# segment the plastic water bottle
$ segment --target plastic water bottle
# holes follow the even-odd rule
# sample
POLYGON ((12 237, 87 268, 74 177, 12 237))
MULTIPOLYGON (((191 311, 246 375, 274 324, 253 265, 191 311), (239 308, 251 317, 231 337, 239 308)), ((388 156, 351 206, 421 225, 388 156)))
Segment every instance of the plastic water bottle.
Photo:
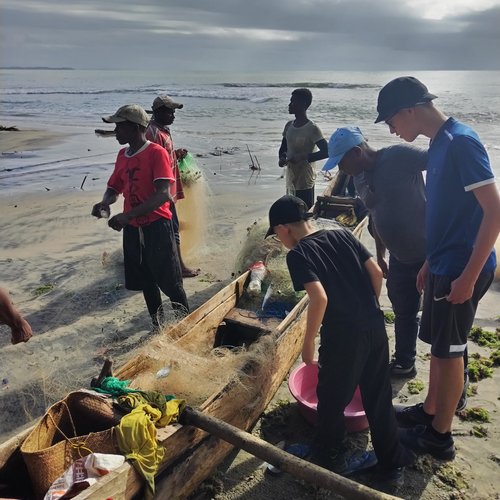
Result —
POLYGON ((267 272, 265 265, 262 261, 256 261, 249 269, 251 272, 249 286, 248 284, 247 290, 249 294, 255 296, 261 294, 261 288, 262 282, 267 272))

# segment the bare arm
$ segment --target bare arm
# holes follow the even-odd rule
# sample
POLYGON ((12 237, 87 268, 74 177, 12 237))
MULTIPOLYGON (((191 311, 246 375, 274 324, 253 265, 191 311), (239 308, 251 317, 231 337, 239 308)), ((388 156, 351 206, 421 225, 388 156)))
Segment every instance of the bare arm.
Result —
POLYGON ((282 167, 286 166, 287 162, 287 142, 285 137, 283 137, 279 150, 279 161, 278 163, 280 167, 282 167))
POLYGON ((473 192, 483 212, 483 217, 478 232, 472 253, 462 273, 457 279, 452 282, 450 292, 447 299, 450 303, 459 304, 468 300, 472 295, 475 283, 488 257, 491 252, 500 231, 500 196, 495 184, 493 183, 477 188, 473 192))
POLYGON ((94 205, 90 214, 98 218, 103 218, 102 212, 110 213, 110 205, 116 202, 119 196, 117 192, 113 189, 108 187, 104 193, 102 201, 94 205))
POLYGON ((364 264, 365 268, 369 275, 373 289, 375 293, 377 298, 379 298, 381 292, 383 279, 383 275, 382 271, 378 265, 373 258, 369 258, 364 264))
POLYGON ((307 155, 307 161, 309 162, 313 162, 318 161, 324 159, 328 157, 328 144, 326 140, 327 139, 322 139, 317 142, 316 141, 316 146, 318 149, 318 151, 307 155))
POLYGON ((8 325, 11 329, 12 336, 11 339, 12 344, 16 344, 22 342, 27 342, 32 336, 32 330, 29 324, 14 307, 7 291, 3 289, 0 289, 0 323, 8 325))
POLYGON ((306 364, 310 364, 314 361, 315 345, 315 338, 321 326, 328 301, 325 289, 319 281, 314 281, 304 285, 310 301, 308 307, 306 325, 306 330, 302 352, 302 359, 306 364))
POLYGON ((375 241, 377 262, 381 269, 383 274, 383 278, 387 278, 388 271, 388 267, 386 259, 386 248, 379 235, 376 227, 372 219, 372 224, 371 228, 373 236, 375 241))

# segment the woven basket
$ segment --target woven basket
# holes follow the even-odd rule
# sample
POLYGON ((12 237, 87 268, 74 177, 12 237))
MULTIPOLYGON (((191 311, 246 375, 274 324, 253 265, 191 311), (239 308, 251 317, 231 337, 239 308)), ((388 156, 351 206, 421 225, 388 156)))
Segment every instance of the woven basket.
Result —
POLYGON ((21 446, 21 452, 32 482, 34 493, 37 498, 43 498, 52 483, 77 459, 85 456, 93 452, 108 453, 119 453, 114 436, 113 427, 119 422, 120 416, 114 412, 110 402, 104 398, 84 391, 78 391, 69 394, 66 398, 51 406, 21 446))

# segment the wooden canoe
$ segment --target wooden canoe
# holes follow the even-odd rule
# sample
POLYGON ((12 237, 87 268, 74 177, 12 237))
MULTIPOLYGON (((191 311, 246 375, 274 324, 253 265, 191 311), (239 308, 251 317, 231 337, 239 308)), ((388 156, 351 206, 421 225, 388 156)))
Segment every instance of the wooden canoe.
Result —
MULTIPOLYGON (((245 335, 253 334, 256 343, 266 341, 271 350, 262 364, 249 362, 235 373, 231 380, 209 397, 199 408, 203 413, 222 420, 244 430, 250 429, 267 406, 300 353, 305 331, 305 313, 308 303, 307 296, 301 299, 283 320, 272 318, 259 319, 254 315, 242 314, 237 306, 249 277, 248 271, 227 286, 169 330, 167 335, 179 345, 198 346, 200 350, 212 348, 219 324, 230 325, 238 331, 245 331, 245 335)), ((158 430, 158 440, 166 449, 165 458, 158 471, 157 482, 162 491, 174 492, 170 498, 183 498, 190 494, 217 466, 232 449, 231 445, 191 426, 171 425, 158 430)), ((102 499, 111 497, 115 500, 129 499, 140 493, 144 482, 127 461, 122 467, 106 476, 96 484, 75 497, 79 499, 102 499)), ((0 446, 0 497, 6 496, 7 491, 15 499, 15 483, 30 481, 28 477, 19 477, 19 473, 24 471, 19 447, 32 429, 28 429, 0 446)), ((131 380, 130 387, 135 387, 134 380, 140 373, 145 360, 145 354, 139 354, 113 374, 120 379, 131 380)), ((161 334, 148 343, 161 345, 161 334)), ((18 496, 25 499, 30 496, 18 496)))
MULTIPOLYGON (((201 350, 209 350, 213 347, 221 323, 238 334, 243 332, 257 343, 265 340, 269 349, 264 363, 247 362, 236 371, 231 379, 212 394, 199 406, 199 410, 208 416, 214 417, 243 430, 250 430, 274 395, 300 353, 305 332, 306 312, 308 301, 307 294, 298 302, 282 321, 272 317, 261 319, 245 313, 238 305, 249 279, 247 271, 212 297, 208 301, 165 332, 169 342, 173 341, 180 346, 195 346, 201 350)), ((233 445, 192 426, 170 425, 158 430, 157 439, 166 449, 165 459, 160 466, 156 478, 157 489, 161 494, 161 498, 186 498, 205 479, 211 474, 231 450, 233 445)), ((34 427, 32 427, 15 436, 0 446, 0 499, 10 494, 10 498, 35 498, 29 495, 15 494, 17 486, 29 484, 29 478, 20 453, 20 447, 34 427)), ((120 468, 104 477, 97 483, 75 497, 80 500, 112 498, 116 500, 139 498, 145 482, 127 461, 120 468)), ((131 381, 130 387, 141 387, 133 382, 140 376, 149 355, 138 354, 113 374, 118 378, 131 381)), ((148 348, 155 344, 158 352, 161 348, 162 337, 161 333, 149 343, 148 348)), ((365 218, 353 232, 359 238, 367 223, 365 218)))

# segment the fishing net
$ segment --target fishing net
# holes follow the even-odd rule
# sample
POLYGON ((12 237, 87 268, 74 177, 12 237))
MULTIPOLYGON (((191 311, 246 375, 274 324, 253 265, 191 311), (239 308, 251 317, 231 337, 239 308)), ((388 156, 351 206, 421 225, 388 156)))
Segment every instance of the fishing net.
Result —
POLYGON ((260 375, 272 366, 271 359, 274 352, 273 346, 274 342, 271 336, 262 336, 258 342, 253 343, 246 347, 233 349, 221 348, 213 349, 211 343, 206 341, 211 335, 207 332, 204 345, 196 341, 192 342, 179 343, 165 335, 157 338, 150 345, 146 346, 138 358, 137 364, 138 370, 136 375, 132 377, 131 387, 147 390, 153 390, 168 394, 174 394, 177 398, 186 399, 191 406, 199 406, 205 401, 229 382, 234 381, 250 393, 255 390, 255 384, 253 378, 244 371, 244 367, 255 366, 260 375))

